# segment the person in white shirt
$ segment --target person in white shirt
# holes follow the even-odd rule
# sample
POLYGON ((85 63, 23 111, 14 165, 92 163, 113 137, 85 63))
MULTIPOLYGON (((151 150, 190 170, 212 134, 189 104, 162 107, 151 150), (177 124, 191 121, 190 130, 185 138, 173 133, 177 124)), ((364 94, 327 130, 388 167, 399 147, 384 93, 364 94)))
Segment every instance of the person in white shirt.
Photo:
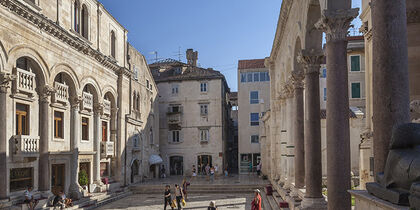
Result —
POLYGON ((215 178, 217 178, 218 172, 218 167, 217 163, 214 167, 214 172, 215 176, 214 174, 215 178))
POLYGON ((35 209, 35 208, 38 203, 38 202, 34 197, 32 193, 32 186, 28 186, 24 193, 25 199, 24 204, 25 202, 28 206, 28 208, 32 210, 35 209))

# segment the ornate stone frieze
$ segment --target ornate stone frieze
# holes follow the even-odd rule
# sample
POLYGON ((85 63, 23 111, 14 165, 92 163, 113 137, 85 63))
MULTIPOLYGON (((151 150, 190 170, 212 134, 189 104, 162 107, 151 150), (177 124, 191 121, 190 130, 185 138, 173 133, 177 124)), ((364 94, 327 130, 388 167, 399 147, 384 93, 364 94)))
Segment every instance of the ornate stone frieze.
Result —
POLYGON ((271 59, 275 60, 280 50, 279 50, 282 40, 285 30, 287 24, 286 24, 288 19, 291 8, 292 8, 293 0, 283 0, 282 3, 279 20, 278 22, 276 34, 273 46, 272 52, 270 58, 271 59))
POLYGON ((76 50, 84 54, 92 57, 103 66, 116 72, 122 69, 121 68, 125 69, 125 74, 128 76, 132 75, 128 69, 127 69, 118 65, 115 59, 112 58, 103 54, 99 51, 92 48, 87 42, 72 34, 67 30, 63 28, 55 22, 49 19, 45 16, 39 13, 32 10, 32 9, 20 2, 15 0, 0 0, 0 5, 1 5, 17 15, 23 18, 29 22, 36 26, 41 30, 46 32, 52 36, 57 38, 63 42, 67 44, 76 50))
POLYGON ((45 103, 48 103, 49 102, 49 98, 52 94, 56 92, 55 88, 49 85, 45 85, 44 88, 43 86, 40 92, 40 100, 45 103))
POLYGON ((303 82, 305 75, 304 77, 304 72, 302 71, 301 71, 296 70, 292 71, 292 77, 291 75, 292 83, 295 89, 299 89, 297 88, 303 89, 304 87, 304 82, 303 82))
POLYGON ((10 83, 14 80, 16 79, 16 75, 10 74, 11 73, 6 73, 2 72, 1 74, 0 72, 0 93, 6 93, 8 88, 10 88, 10 83))
POLYGON ((357 7, 352 9, 344 10, 323 10, 321 18, 315 25, 315 27, 325 32, 326 36, 326 42, 333 41, 345 41, 348 34, 348 30, 353 19, 357 17, 359 9, 357 7))
POLYGON ((407 22, 408 24, 413 23, 419 23, 420 21, 420 8, 414 8, 416 9, 411 9, 407 10, 407 22))
POLYGON ((303 50, 300 52, 299 53, 297 58, 299 63, 301 63, 303 66, 305 70, 305 74, 310 74, 315 73, 319 74, 320 68, 320 66, 324 59, 324 53, 320 50, 310 49, 312 50, 303 50))

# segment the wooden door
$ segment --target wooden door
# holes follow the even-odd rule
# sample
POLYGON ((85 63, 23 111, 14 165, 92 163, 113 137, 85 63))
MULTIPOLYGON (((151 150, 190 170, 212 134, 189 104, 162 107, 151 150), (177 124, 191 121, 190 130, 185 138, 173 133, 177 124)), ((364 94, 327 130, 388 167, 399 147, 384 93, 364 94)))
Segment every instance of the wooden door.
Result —
POLYGON ((64 193, 65 179, 65 165, 63 164, 52 164, 51 185, 52 189, 51 189, 53 194, 57 195, 60 191, 63 191, 64 193))

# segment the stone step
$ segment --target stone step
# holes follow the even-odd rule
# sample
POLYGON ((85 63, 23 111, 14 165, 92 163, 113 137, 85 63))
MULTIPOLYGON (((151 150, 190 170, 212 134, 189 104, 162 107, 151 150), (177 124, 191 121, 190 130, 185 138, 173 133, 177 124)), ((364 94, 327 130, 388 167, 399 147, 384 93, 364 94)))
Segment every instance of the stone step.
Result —
POLYGON ((279 207, 275 200, 274 200, 273 196, 267 196, 267 199, 272 210, 273 209, 279 209, 279 207))
POLYGON ((271 207, 267 197, 269 197, 263 192, 261 193, 262 199, 262 206, 263 210, 272 210, 272 207, 271 207))

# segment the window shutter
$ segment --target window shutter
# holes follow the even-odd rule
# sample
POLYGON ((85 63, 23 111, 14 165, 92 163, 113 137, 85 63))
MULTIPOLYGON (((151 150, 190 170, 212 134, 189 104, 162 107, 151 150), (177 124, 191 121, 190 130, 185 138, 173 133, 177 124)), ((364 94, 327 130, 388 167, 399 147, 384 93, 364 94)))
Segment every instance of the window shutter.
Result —
POLYGON ((172 131, 168 131, 168 143, 171 143, 172 141, 172 131))
POLYGON ((183 113, 183 106, 179 106, 179 112, 182 113, 183 113))
POLYGON ((183 130, 179 130, 179 142, 183 142, 184 140, 184 135, 182 131, 183 130))

